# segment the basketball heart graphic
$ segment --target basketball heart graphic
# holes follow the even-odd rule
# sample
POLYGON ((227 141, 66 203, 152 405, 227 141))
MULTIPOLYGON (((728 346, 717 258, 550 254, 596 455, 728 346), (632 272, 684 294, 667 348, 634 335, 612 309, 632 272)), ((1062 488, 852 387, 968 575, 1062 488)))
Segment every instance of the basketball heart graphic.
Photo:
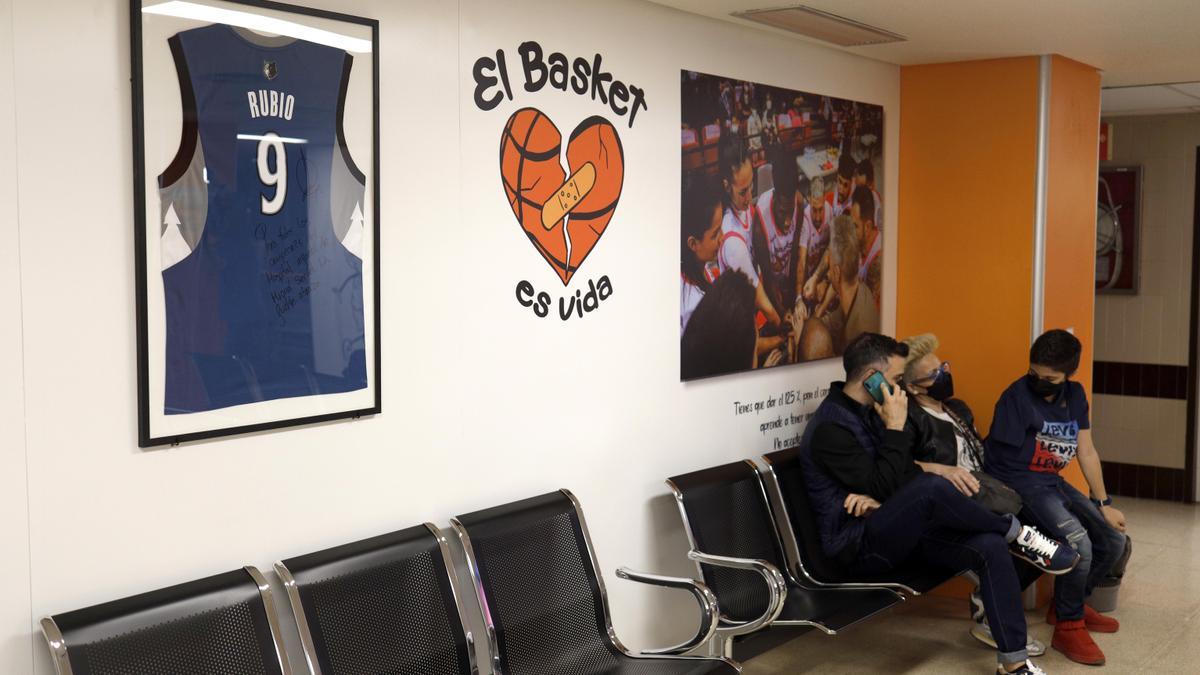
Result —
POLYGON ((603 117, 593 116, 581 122, 569 136, 566 153, 569 177, 561 163, 561 133, 548 116, 535 108, 522 108, 510 117, 503 131, 500 147, 500 170, 506 196, 520 225, 534 246, 566 285, 598 242, 614 213, 622 190, 624 167, 623 149, 616 128, 603 117))

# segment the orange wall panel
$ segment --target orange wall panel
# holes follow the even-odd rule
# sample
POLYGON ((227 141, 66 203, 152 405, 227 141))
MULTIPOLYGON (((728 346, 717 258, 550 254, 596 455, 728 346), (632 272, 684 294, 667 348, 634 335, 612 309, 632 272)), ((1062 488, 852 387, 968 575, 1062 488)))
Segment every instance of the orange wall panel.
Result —
MULTIPOLYGON (((1044 321, 1045 328, 1071 328, 1084 345, 1080 368, 1075 377, 1091 395, 1094 336, 1094 302, 1095 238, 1100 100, 1100 74, 1095 68, 1056 55, 1052 60, 1047 181, 1047 213, 1044 321)), ((1087 491, 1076 461, 1064 472, 1064 476, 1079 489, 1087 491)))
POLYGON ((1038 58, 1018 58, 902 67, 901 72, 899 231, 897 274, 897 336, 934 331, 943 343, 938 354, 954 363, 957 394, 972 406, 981 432, 988 431, 995 402, 1003 389, 1026 370, 1031 318, 1033 227, 1036 169, 1038 58))

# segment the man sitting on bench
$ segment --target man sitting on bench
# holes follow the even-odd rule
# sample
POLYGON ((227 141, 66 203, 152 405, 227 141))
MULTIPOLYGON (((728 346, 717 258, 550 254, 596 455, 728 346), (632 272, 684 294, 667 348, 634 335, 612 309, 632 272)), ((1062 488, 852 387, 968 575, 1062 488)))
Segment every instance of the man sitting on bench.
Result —
POLYGON ((1028 660, 1026 626, 1017 576, 1008 556, 1015 554, 1051 574, 1063 574, 1074 568, 1080 558, 1073 549, 1048 538, 1010 515, 996 515, 960 492, 949 480, 923 471, 911 460, 912 435, 905 428, 908 412, 907 396, 896 384, 903 372, 907 347, 886 336, 866 332, 847 345, 843 357, 846 382, 834 382, 805 431, 799 448, 806 484, 825 554, 847 566, 856 577, 877 578, 913 560, 953 572, 970 568, 980 577, 983 602, 998 647, 999 673, 1045 674, 1028 660))

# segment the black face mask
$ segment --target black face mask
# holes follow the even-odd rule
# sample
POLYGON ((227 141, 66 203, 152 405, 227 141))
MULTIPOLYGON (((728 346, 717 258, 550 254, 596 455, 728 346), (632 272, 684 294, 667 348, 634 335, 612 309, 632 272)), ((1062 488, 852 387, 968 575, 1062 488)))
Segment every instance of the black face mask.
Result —
POLYGON ((1027 384, 1033 393, 1038 396, 1044 398, 1052 396, 1056 397, 1062 392, 1066 385, 1066 380, 1057 384, 1051 383, 1038 377, 1036 374, 1031 373, 1026 375, 1027 384))
POLYGON ((953 397, 954 393, 954 389, 953 380, 951 372, 947 371, 942 373, 934 382, 927 387, 926 395, 935 400, 940 402, 945 401, 953 397))

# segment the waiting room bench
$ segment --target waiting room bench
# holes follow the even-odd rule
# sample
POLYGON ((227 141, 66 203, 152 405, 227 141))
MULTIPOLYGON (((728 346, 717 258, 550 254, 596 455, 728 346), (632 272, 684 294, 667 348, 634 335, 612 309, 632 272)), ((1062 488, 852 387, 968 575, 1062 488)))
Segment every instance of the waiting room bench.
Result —
POLYGON ((798 449, 792 448, 763 455, 763 479, 773 508, 777 529, 781 534, 789 569, 798 579, 803 579, 810 585, 833 588, 888 588, 912 595, 923 594, 964 572, 951 573, 941 570, 920 566, 904 567, 884 576, 866 577, 850 575, 837 563, 824 554, 817 529, 815 517, 810 505, 798 449))
POLYGON ((112 675, 134 673, 184 675, 210 675, 214 673, 236 673, 240 675, 291 675, 267 581, 255 567, 244 568, 45 618, 40 623, 59 675, 112 675))
POLYGON ((463 628, 451 560, 445 541, 435 525, 426 524, 279 561, 274 568, 288 593, 310 674, 317 675, 365 675, 379 673, 420 673, 424 675, 474 675, 478 673, 472 635, 463 628))
POLYGON ((643 575, 626 570, 618 571, 622 578, 691 591, 700 603, 703 615, 697 636, 685 643, 656 653, 631 654, 617 639, 611 623, 606 593, 581 508, 570 491, 558 491, 452 518, 452 525, 462 542, 488 633, 488 642, 495 672, 507 675, 693 675, 738 673, 741 669, 728 659, 673 656, 663 652, 682 654, 706 644, 716 628, 716 606, 711 591, 692 580, 643 575))
POLYGON ((763 483, 754 463, 746 460, 672 477, 667 482, 676 499, 691 548, 688 555, 696 563, 702 579, 716 595, 721 612, 713 653, 731 654, 733 638, 774 626, 813 627, 832 635, 903 601, 903 595, 886 588, 823 588, 798 575, 787 565, 763 483))

